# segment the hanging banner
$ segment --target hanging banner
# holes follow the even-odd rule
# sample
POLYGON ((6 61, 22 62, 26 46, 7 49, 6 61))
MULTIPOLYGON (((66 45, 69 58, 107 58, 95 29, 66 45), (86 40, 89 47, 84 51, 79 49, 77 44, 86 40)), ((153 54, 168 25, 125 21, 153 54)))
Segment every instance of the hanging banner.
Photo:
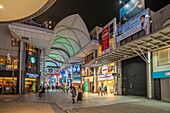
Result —
POLYGON ((119 42, 124 39, 144 29, 145 30, 147 29, 147 25, 148 25, 147 23, 149 20, 150 19, 145 16, 148 15, 149 15, 149 9, 146 9, 145 11, 141 13, 137 16, 125 24, 118 28, 116 34, 117 32, 116 36, 117 34, 117 42, 119 42))
POLYGON ((107 26, 101 33, 101 40, 102 50, 102 54, 106 54, 106 53, 110 52, 110 49, 109 46, 110 48, 109 43, 109 26, 107 26))
POLYGON ((122 26, 124 24, 134 17, 140 13, 144 11, 145 7, 144 0, 130 0, 129 2, 120 9, 120 20, 122 26))

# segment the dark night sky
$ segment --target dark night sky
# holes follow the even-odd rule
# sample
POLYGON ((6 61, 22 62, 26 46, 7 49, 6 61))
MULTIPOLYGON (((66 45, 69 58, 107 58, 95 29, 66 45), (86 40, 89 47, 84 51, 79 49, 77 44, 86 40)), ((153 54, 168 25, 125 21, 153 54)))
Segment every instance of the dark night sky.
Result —
MULTIPOLYGON (((123 5, 124 4, 119 4, 119 0, 57 0, 57 2, 50 8, 44 13, 37 17, 36 19, 46 21, 47 19, 47 21, 51 20, 52 22, 52 27, 55 27, 56 24, 64 18, 70 15, 74 14, 78 14, 82 17, 85 22, 87 26, 89 31, 93 29, 97 24, 98 27, 101 23, 103 27, 106 24, 115 17, 119 18, 119 10, 123 5)), ((156 11, 162 8, 170 3, 170 0, 145 0, 145 8, 149 8, 148 7, 153 11, 156 11)), ((121 0, 124 1, 126 3, 130 0, 121 0)))

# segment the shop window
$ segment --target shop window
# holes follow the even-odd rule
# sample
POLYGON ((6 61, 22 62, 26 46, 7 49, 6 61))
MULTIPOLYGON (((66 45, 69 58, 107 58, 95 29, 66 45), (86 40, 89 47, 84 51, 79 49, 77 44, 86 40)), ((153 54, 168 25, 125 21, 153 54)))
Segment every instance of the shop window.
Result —
POLYGON ((11 45, 14 46, 18 46, 18 39, 13 37, 12 36, 12 40, 11 45))
POLYGON ((158 65, 162 65, 170 63, 170 48, 166 49, 165 49, 158 51, 158 65))
POLYGON ((6 58, 5 56, 0 56, 0 70, 5 70, 6 66, 5 64, 6 60, 5 62, 6 58))

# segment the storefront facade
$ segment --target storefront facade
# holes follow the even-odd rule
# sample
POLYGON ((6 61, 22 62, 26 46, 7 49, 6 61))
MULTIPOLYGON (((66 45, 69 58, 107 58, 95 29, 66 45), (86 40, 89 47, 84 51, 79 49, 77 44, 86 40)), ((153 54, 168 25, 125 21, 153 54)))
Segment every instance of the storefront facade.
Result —
POLYGON ((155 99, 159 99, 159 100, 161 99, 166 101, 170 101, 170 89, 169 91, 170 87, 170 48, 164 48, 166 49, 162 49, 158 51, 153 52, 153 74, 152 72, 153 84, 154 88, 152 89, 154 90, 153 94, 155 99))
POLYGON ((115 85, 115 78, 114 74, 115 70, 115 64, 113 63, 109 63, 111 64, 104 65, 99 67, 99 74, 97 78, 99 79, 97 79, 98 81, 98 87, 96 88, 103 87, 107 87, 107 93, 116 93, 114 89, 116 88, 115 85))

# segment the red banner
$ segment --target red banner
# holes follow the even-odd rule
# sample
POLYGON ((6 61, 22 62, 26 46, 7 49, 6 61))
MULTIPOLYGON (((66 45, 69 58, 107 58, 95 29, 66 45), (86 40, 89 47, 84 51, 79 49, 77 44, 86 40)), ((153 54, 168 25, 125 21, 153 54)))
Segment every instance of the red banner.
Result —
POLYGON ((101 38, 102 50, 102 54, 104 54, 108 52, 109 46, 109 26, 105 28, 101 33, 101 38))
POLYGON ((47 73, 47 75, 53 75, 60 76, 60 74, 57 74, 47 73))

